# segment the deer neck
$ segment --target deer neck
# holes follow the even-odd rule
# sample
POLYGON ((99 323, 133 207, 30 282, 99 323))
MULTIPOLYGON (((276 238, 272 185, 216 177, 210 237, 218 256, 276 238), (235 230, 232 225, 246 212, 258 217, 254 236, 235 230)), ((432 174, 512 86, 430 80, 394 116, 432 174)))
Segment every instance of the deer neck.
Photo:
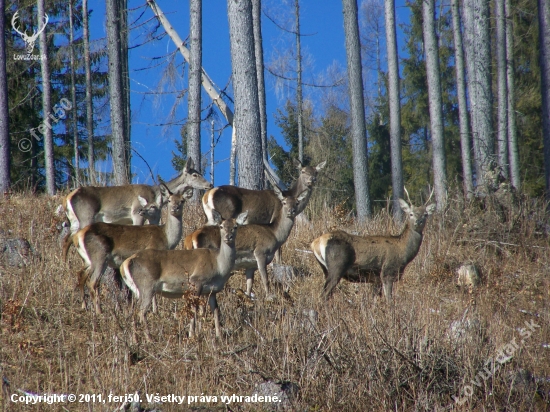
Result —
POLYGON ((232 269, 235 263, 236 253, 235 244, 234 239, 231 244, 227 244, 222 237, 221 241, 220 246, 217 257, 217 262, 218 272, 224 277, 229 277, 232 269))
POLYGON ((404 248, 402 252, 404 260, 408 263, 414 259, 417 254, 422 242, 423 237, 422 233, 420 233, 412 229, 410 222, 409 221, 400 236, 404 248))
POLYGON ((170 213, 169 212, 167 221, 164 227, 165 234, 167 242, 168 249, 174 249, 180 241, 182 237, 182 215, 175 216, 170 213))
POLYGON ((284 210, 281 210, 280 214, 277 217, 270 225, 274 235, 278 243, 281 244, 285 242, 289 235, 294 223, 294 219, 287 217, 286 213, 283 213, 284 210))

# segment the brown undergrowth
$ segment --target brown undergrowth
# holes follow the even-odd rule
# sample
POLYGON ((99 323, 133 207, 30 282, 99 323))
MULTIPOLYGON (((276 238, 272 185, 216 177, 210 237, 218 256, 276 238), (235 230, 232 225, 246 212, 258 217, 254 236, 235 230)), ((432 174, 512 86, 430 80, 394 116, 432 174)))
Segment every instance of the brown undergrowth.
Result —
MULTIPOLYGON (((147 314, 153 343, 146 342, 137 325, 137 341, 133 335, 131 310, 115 283, 105 279, 101 288, 102 315, 80 311, 80 295, 75 291, 76 277, 82 260, 72 251, 67 264, 62 262, 56 227, 65 219, 54 214, 62 197, 16 195, 0 201, 0 226, 5 236, 26 238, 37 252, 28 265, 17 269, 0 261, 0 372, 4 379, 2 399, 5 410, 115 411, 122 403, 83 403, 27 406, 10 402, 9 397, 22 391, 36 393, 121 395, 140 392, 143 408, 150 410, 253 411, 262 405, 242 402, 225 405, 220 400, 221 395, 250 395, 258 384, 268 381, 291 382, 299 386, 289 410, 308 411, 526 410, 541 411, 550 410, 550 287, 548 217, 544 215, 544 204, 535 198, 489 199, 468 203, 452 197, 447 210, 431 219, 427 225, 423 245, 395 289, 395 307, 389 307, 384 300, 372 296, 370 285, 341 282, 328 305, 319 300, 324 281, 321 270, 308 248, 313 238, 334 227, 365 234, 396 233, 397 229, 384 211, 362 226, 331 211, 314 211, 312 222, 299 221, 283 249, 283 262, 294 267, 294 277, 276 302, 266 302, 258 279, 255 283, 256 300, 253 304, 235 291, 245 288, 244 274, 235 274, 218 298, 222 313, 223 338, 216 341, 211 313, 202 320, 199 338, 187 339, 189 305, 180 300, 158 299, 158 312, 147 314), (470 261, 481 270, 483 283, 470 294, 455 287, 457 266, 470 261), (218 396, 218 403, 147 404, 145 394, 218 396), (492 362, 507 343, 514 349, 506 363, 492 362), (530 336, 524 330, 530 324, 530 336)), ((191 205, 186 213, 184 232, 189 233, 204 221, 199 207, 191 205)))

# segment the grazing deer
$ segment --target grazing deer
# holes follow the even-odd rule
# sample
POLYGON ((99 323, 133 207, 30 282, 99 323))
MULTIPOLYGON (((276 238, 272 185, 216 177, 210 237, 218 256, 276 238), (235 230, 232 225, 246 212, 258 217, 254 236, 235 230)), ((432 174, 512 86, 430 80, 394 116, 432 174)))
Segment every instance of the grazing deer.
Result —
MULTIPOLYGON (((275 254, 288 238, 294 223, 295 218, 303 203, 307 202, 310 192, 307 188, 295 197, 289 194, 285 195, 275 186, 274 192, 280 205, 279 211, 273 218, 272 222, 268 224, 248 224, 239 229, 236 238, 236 247, 237 253, 234 270, 245 269, 248 296, 251 296, 254 277, 254 272, 258 269, 260 273, 262 282, 267 298, 271 299, 267 274, 267 265, 272 262, 275 254)), ((220 230, 214 226, 206 226, 185 237, 184 244, 184 249, 213 248, 218 248, 220 244, 220 230)))
POLYGON ((343 231, 333 231, 322 235, 312 242, 311 247, 325 275, 326 280, 323 294, 325 299, 329 298, 340 280, 344 278, 351 282, 364 282, 375 283, 377 292, 382 292, 380 287, 382 283, 387 301, 391 303, 393 283, 400 279, 407 265, 414 259, 418 252, 423 238, 422 233, 428 217, 434 212, 436 204, 427 205, 430 199, 424 206, 414 207, 407 192, 407 196, 410 206, 403 199, 399 199, 401 208, 409 218, 401 234, 394 236, 366 236, 362 237, 349 234, 343 231))
MULTIPOLYGON (((218 211, 224 219, 235 217, 244 210, 248 210, 248 224, 267 224, 272 223, 282 207, 275 190, 253 190, 241 188, 233 186, 221 186, 210 190, 204 194, 202 200, 203 208, 208 220, 207 224, 211 225, 213 221, 212 210, 218 211)), ((289 190, 282 193, 286 196, 291 196, 295 198, 303 192, 307 192, 296 212, 297 215, 304 210, 308 202, 319 171, 325 166, 326 160, 315 167, 308 166, 301 169, 300 175, 289 190)))
POLYGON ((83 299, 82 308, 86 308, 84 297, 84 284, 86 283, 95 306, 96 314, 101 312, 97 290, 98 281, 108 265, 118 270, 123 261, 138 251, 145 249, 174 249, 180 241, 182 236, 182 214, 185 201, 193 196, 193 188, 187 188, 182 195, 174 194, 165 186, 161 184, 160 189, 168 201, 168 216, 166 224, 162 226, 151 225, 143 226, 135 226, 104 223, 100 222, 89 225, 74 234, 67 237, 63 249, 63 256, 65 261, 70 247, 74 245, 86 265, 79 273, 79 285, 83 299))
MULTIPOLYGON (((197 296, 207 296, 214 318, 217 338, 221 336, 219 321, 220 312, 215 295, 222 290, 230 276, 235 262, 235 238, 237 227, 245 223, 247 212, 242 213, 235 219, 222 220, 221 215, 213 210, 213 216, 221 234, 221 243, 219 249, 173 250, 144 250, 135 254, 124 261, 121 267, 121 274, 124 281, 139 301, 139 319, 146 329, 146 335, 149 340, 145 314, 150 305, 155 294, 174 299, 182 297, 185 290, 193 289, 197 296)), ((190 337, 195 334, 195 321, 193 317, 190 328, 190 337)))
MULTIPOLYGON (((147 215, 150 224, 158 225, 160 221, 161 210, 165 202, 163 198, 160 186, 140 185, 132 185, 101 187, 81 187, 71 192, 64 200, 64 205, 66 213, 71 225, 71 234, 80 229, 95 222, 118 223, 131 223, 135 225, 142 225, 147 215)), ((181 174, 165 184, 172 193, 181 194, 189 187, 200 189, 209 189, 213 186, 195 169, 193 160, 189 158, 181 174)))

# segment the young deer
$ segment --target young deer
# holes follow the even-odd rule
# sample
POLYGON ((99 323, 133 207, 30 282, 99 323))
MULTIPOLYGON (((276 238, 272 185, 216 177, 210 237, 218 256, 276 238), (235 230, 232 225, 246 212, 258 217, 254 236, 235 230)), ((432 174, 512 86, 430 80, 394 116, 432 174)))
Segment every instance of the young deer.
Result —
POLYGON ((98 281, 108 265, 118 270, 123 261, 138 251, 145 249, 174 249, 182 238, 182 214, 185 200, 193 196, 193 188, 186 188, 183 195, 173 194, 166 186, 161 185, 161 190, 168 201, 168 216, 166 224, 162 226, 151 225, 141 226, 135 226, 112 224, 100 222, 89 225, 74 234, 67 237, 63 249, 63 254, 65 261, 70 247, 74 245, 86 265, 79 273, 79 285, 83 299, 82 308, 86 308, 84 297, 84 282, 88 286, 97 314, 101 312, 97 290, 98 281))
MULTIPOLYGON (((289 194, 285 196, 278 188, 274 186, 274 192, 280 205, 278 213, 273 217, 273 221, 268 224, 248 224, 239 229, 236 239, 236 247, 237 253, 234 270, 245 269, 248 296, 251 296, 254 277, 254 272, 258 269, 260 273, 263 286, 267 297, 271 299, 267 274, 267 266, 273 259, 275 254, 287 239, 293 226, 295 217, 303 204, 307 202, 310 192, 306 189, 295 197, 289 194)), ((213 248, 219 247, 220 241, 220 232, 218 228, 213 226, 205 226, 186 237, 184 243, 184 249, 213 248)))
MULTIPOLYGON (((235 261, 235 238, 237 227, 245 223, 247 212, 242 213, 235 219, 222 220, 219 213, 213 210, 213 216, 219 229, 222 241, 218 249, 174 250, 165 251, 153 250, 144 250, 135 254, 124 261, 121 267, 121 274, 124 281, 139 300, 139 315, 141 323, 145 326, 148 339, 149 339, 145 314, 150 305, 155 294, 174 299, 182 297, 185 291, 192 288, 197 296, 208 296, 208 301, 214 316, 217 337, 221 337, 219 321, 220 311, 217 303, 216 296, 224 287, 231 274, 235 261)), ((190 336, 195 335, 195 320, 193 318, 190 329, 190 336)))
MULTIPOLYGON (((86 186, 73 190, 64 200, 64 207, 71 226, 71 234, 80 229, 95 222, 120 223, 138 225, 143 225, 146 219, 153 225, 158 225, 160 221, 161 210, 165 203, 161 190, 161 186, 140 185, 134 185, 99 187, 86 186)), ((170 191, 177 194, 182 194, 187 188, 206 189, 212 188, 212 184, 205 180, 201 174, 194 169, 194 161, 190 158, 179 176, 165 183, 170 191)))
POLYGON ((322 235, 312 242, 311 247, 325 275, 326 280, 323 294, 325 299, 328 299, 339 282, 343 278, 351 282, 364 282, 375 283, 377 291, 382 292, 380 287, 382 283, 387 301, 391 303, 393 283, 400 279, 407 265, 414 259, 418 252, 422 241, 422 233, 428 217, 434 212, 436 204, 427 205, 430 199, 424 206, 414 207, 407 193, 410 205, 403 199, 399 199, 400 205, 408 218, 407 222, 401 234, 394 236, 366 236, 362 237, 349 234, 343 231, 333 231, 322 235))
MULTIPOLYGON (((235 217, 244 210, 248 210, 248 224, 270 224, 279 213, 281 206, 278 196, 274 190, 252 190, 241 188, 234 186, 220 186, 206 192, 203 196, 202 200, 203 208, 208 219, 208 225, 212 224, 212 210, 218 211, 224 219, 235 217)), ((306 194, 296 211, 297 214, 301 213, 307 205, 314 185, 317 179, 318 172, 325 166, 326 160, 315 167, 308 166, 302 168, 299 177, 288 191, 283 191, 284 196, 289 196, 296 197, 305 191, 306 194)))

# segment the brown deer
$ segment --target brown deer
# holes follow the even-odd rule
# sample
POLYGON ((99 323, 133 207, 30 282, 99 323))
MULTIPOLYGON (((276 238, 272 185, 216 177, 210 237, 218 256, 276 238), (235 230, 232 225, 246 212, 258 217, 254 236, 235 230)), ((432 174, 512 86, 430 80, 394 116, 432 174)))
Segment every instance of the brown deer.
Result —
MULTIPOLYGON (((64 207, 71 226, 71 233, 75 233, 79 229, 96 222, 117 223, 143 225, 147 217, 150 224, 158 225, 161 217, 161 210, 165 203, 162 194, 160 185, 154 186, 139 184, 121 186, 95 187, 89 186, 81 187, 71 192, 64 200, 64 207)), ((172 193, 181 194, 189 187, 200 189, 209 189, 213 186, 195 169, 193 160, 189 158, 181 174, 168 182, 164 183, 172 193)))
POLYGON ((67 237, 63 249, 63 256, 65 260, 70 247, 74 245, 86 265, 79 273, 79 285, 83 299, 82 308, 86 308, 84 297, 84 284, 87 285, 97 313, 101 312, 97 290, 98 281, 108 265, 118 270, 123 261, 138 251, 145 249, 174 249, 180 241, 182 236, 182 214, 185 200, 193 196, 193 188, 187 188, 182 195, 174 194, 165 186, 161 184, 160 189, 168 200, 168 216, 166 224, 162 226, 151 225, 139 226, 112 224, 100 222, 89 225, 74 234, 67 237))
MULTIPOLYGON (((267 299, 272 299, 269 288, 269 283, 267 275, 267 265, 272 262, 275 254, 287 239, 293 226, 296 215, 311 193, 307 188, 295 197, 289 194, 285 195, 275 186, 274 192, 280 205, 278 213, 273 217, 273 221, 268 224, 248 224, 239 229, 236 239, 236 248, 237 252, 234 270, 245 269, 248 296, 251 296, 255 270, 259 270, 263 286, 266 293, 267 299)), ((188 250, 202 248, 218 248, 220 244, 220 230, 214 226, 205 226, 186 237, 184 241, 184 248, 188 250)))
POLYGON ((322 235, 312 242, 311 247, 325 275, 326 280, 323 293, 325 299, 328 299, 339 282, 343 278, 351 282, 364 282, 375 283, 377 292, 381 293, 382 284, 387 302, 391 303, 393 283, 400 279, 407 265, 414 259, 418 252, 423 238, 422 233, 428 217, 435 211, 435 204, 425 205, 418 207, 414 207, 407 193, 410 206, 403 199, 399 199, 401 208, 406 214, 408 219, 402 233, 396 236, 355 236, 342 231, 333 231, 322 235))
MULTIPOLYGON (((278 196, 274 190, 252 190, 241 188, 234 186, 221 186, 210 190, 203 195, 202 202, 204 210, 208 220, 208 224, 212 224, 212 210, 218 211, 224 219, 235 217, 244 210, 248 210, 248 224, 267 224, 272 223, 275 218, 279 213, 281 206, 278 196)), ((288 191, 283 191, 283 196, 290 196, 297 198, 303 191, 307 192, 296 212, 297 215, 302 212, 306 207, 312 192, 313 187, 317 179, 318 172, 325 166, 326 160, 315 167, 308 166, 301 169, 300 175, 288 191)))
MULTIPOLYGON (((221 337, 219 319, 220 313, 216 298, 216 294, 222 290, 230 276, 235 262, 235 236, 238 232, 237 227, 245 223, 247 212, 242 213, 235 219, 222 220, 219 213, 212 211, 222 241, 218 249, 174 250, 144 250, 135 254, 124 261, 121 267, 121 274, 124 281, 139 301, 139 315, 141 323, 145 326, 148 340, 149 336, 145 316, 155 294, 160 294, 166 298, 181 298, 186 290, 192 289, 197 296, 207 296, 214 318, 217 337, 221 337)), ((195 334, 195 321, 193 317, 190 328, 190 337, 195 334)))

